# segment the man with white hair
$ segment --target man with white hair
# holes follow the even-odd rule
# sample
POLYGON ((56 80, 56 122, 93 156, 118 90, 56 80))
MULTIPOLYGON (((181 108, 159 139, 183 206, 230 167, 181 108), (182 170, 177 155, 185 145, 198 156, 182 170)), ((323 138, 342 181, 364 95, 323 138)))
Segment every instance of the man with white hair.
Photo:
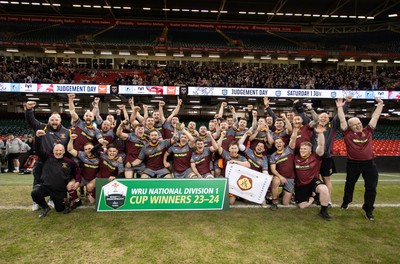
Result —
POLYGON ((360 175, 364 178, 365 188, 363 209, 365 213, 366 218, 373 222, 374 218, 373 212, 376 195, 376 189, 378 182, 378 171, 374 159, 372 135, 375 130, 377 123, 383 108, 383 101, 379 98, 375 98, 378 104, 377 107, 373 113, 367 126, 363 127, 363 126, 359 118, 355 117, 351 118, 346 123, 343 107, 344 104, 342 99, 338 99, 336 103, 338 110, 338 114, 340 121, 340 125, 344 135, 344 140, 347 150, 346 182, 345 184, 343 202, 341 206, 342 209, 347 209, 349 205, 352 201, 355 185, 360 175))

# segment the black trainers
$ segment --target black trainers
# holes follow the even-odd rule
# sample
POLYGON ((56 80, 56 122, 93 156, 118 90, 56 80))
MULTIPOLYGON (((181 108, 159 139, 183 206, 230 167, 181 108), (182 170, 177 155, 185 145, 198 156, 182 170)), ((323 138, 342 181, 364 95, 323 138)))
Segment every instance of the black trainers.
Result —
POLYGON ((39 218, 43 218, 47 216, 47 215, 51 209, 50 207, 45 207, 47 208, 42 209, 41 213, 39 214, 39 218))
POLYGON ((73 203, 70 209, 73 210, 82 205, 82 204, 81 200, 80 200, 73 202, 73 203))
POLYGON ((273 202, 271 205, 270 209, 273 211, 276 211, 278 208, 278 204, 273 202))
POLYGON ((349 204, 348 203, 344 203, 344 201, 341 206, 341 209, 347 210, 349 208, 349 204))
POLYGON ((369 212, 365 211, 365 216, 368 220, 373 221, 374 221, 374 216, 372 212, 369 212))
POLYGON ((70 208, 66 206, 63 212, 63 214, 67 214, 71 212, 71 208, 70 208))
POLYGON ((325 220, 327 221, 331 221, 332 219, 332 218, 328 213, 327 211, 320 211, 319 215, 325 220))

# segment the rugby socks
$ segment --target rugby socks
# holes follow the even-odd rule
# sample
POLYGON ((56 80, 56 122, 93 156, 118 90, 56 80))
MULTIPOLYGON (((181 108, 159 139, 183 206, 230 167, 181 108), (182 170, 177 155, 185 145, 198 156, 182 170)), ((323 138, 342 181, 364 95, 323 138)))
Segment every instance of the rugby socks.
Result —
POLYGON ((76 201, 79 200, 77 191, 75 190, 71 190, 70 192, 69 190, 69 194, 70 196, 72 201, 76 201))

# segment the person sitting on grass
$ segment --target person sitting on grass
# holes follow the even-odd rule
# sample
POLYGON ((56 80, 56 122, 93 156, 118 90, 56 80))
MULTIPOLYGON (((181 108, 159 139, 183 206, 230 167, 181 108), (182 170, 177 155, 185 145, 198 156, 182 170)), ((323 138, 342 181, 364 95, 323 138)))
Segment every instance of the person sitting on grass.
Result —
MULTIPOLYGON (((56 144, 53 149, 53 153, 49 153, 45 152, 41 149, 42 139, 46 132, 43 130, 37 130, 36 135, 37 139, 35 143, 35 148, 39 157, 43 162, 43 167, 40 179, 42 183, 35 185, 31 193, 32 200, 42 208, 39 218, 43 218, 48 214, 51 209, 46 202, 45 197, 48 196, 53 200, 56 212, 60 212, 69 213, 71 209, 68 207, 69 203, 67 201, 67 191, 70 192, 77 189, 79 187, 81 179, 78 170, 77 164, 71 159, 64 156, 65 152, 65 147, 61 144, 56 144)), ((71 197, 72 199, 76 199, 78 197, 71 197)))

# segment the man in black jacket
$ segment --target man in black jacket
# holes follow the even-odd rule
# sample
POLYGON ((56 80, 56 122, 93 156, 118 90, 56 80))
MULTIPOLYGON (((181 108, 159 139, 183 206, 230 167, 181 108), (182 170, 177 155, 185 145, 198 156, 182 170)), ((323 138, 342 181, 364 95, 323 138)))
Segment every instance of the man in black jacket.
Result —
POLYGON ((33 201, 39 205, 42 209, 42 211, 39 215, 39 219, 46 216, 50 210, 50 208, 45 200, 45 196, 50 196, 54 203, 56 212, 61 212, 68 213, 70 209, 65 207, 67 199, 67 184, 69 189, 77 189, 81 180, 78 171, 78 166, 73 160, 64 156, 65 152, 65 147, 61 144, 56 144, 53 149, 53 153, 49 153, 42 150, 40 146, 47 133, 43 130, 37 130, 36 135, 37 139, 35 143, 35 147, 37 151, 37 154, 43 163, 42 171, 40 179, 41 183, 34 186, 31 194, 33 201), (75 183, 72 185, 68 183, 75 178, 75 183))

